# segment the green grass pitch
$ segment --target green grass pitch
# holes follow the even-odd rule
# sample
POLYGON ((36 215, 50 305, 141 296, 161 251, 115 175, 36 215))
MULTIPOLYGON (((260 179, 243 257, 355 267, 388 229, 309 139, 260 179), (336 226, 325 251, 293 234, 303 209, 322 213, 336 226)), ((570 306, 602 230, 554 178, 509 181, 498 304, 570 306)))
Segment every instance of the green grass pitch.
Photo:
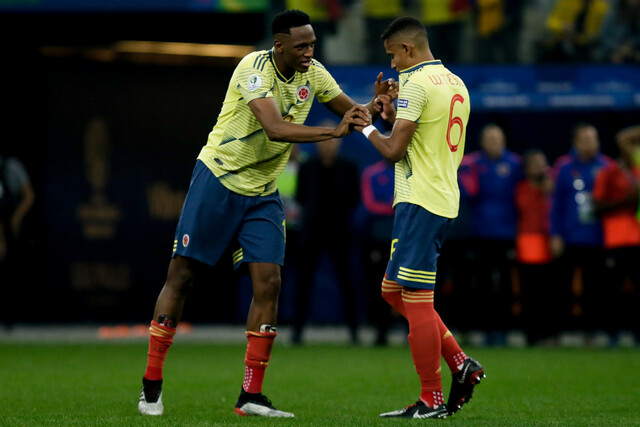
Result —
MULTIPOLYGON (((244 346, 201 343, 175 343, 165 365, 164 401, 166 414, 159 418, 143 417, 137 413, 137 400, 146 358, 146 343, 97 343, 84 344, 36 344, 0 343, 0 426, 92 425, 215 426, 392 426, 431 423, 472 426, 640 426, 640 351, 636 349, 547 349, 467 348, 467 353, 484 364, 488 378, 476 388, 474 397, 461 412, 445 420, 383 420, 376 418, 380 412, 398 409, 415 401, 419 393, 419 385, 407 346, 382 348, 317 345, 290 347, 276 344, 266 377, 264 391, 278 408, 296 413, 295 419, 267 419, 239 417, 232 412, 240 388, 243 372, 244 346)), ((447 397, 450 380, 448 368, 443 362, 444 393, 447 397)))

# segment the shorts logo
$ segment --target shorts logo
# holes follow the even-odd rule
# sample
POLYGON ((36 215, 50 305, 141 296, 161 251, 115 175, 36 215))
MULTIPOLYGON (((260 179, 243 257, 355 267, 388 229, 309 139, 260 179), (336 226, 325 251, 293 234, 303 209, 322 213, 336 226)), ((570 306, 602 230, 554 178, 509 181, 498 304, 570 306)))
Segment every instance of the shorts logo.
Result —
POLYGON ((182 238, 182 243, 185 248, 187 247, 190 241, 190 238, 188 234, 185 234, 182 238))
POLYGON ((399 99, 398 98, 397 103, 398 108, 407 108, 409 103, 410 102, 406 99, 399 99))
POLYGON ((250 92, 253 92, 260 88, 262 84, 261 78, 257 74, 253 74, 248 77, 247 83, 247 87, 250 92))
POLYGON ((300 102, 304 102, 308 100, 310 95, 310 90, 308 86, 305 85, 301 86, 297 89, 296 97, 300 102))

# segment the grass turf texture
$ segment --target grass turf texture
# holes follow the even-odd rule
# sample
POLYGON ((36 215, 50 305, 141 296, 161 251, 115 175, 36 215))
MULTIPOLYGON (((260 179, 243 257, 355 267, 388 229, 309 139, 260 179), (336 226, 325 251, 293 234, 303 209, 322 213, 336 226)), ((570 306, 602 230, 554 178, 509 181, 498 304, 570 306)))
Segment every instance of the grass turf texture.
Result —
MULTIPOLYGON (((445 420, 384 420, 376 418, 380 412, 398 409, 415 401, 419 393, 419 383, 412 364, 408 347, 379 348, 318 345, 291 348, 276 344, 266 378, 264 390, 278 408, 296 413, 295 419, 244 418, 234 414, 233 409, 242 381, 245 346, 177 343, 170 351, 165 368, 164 396, 165 415, 161 417, 143 417, 137 413, 137 401, 146 358, 146 344, 138 343, 55 344, 0 344, 0 425, 20 426, 45 425, 140 425, 167 426, 186 425, 331 426, 389 426, 440 423, 447 425, 499 426, 571 426, 640 425, 638 384, 640 380, 640 351, 636 349, 539 349, 467 348, 469 354, 484 365, 488 378, 476 388, 474 397, 464 410, 445 420)), ((443 379, 446 399, 451 378, 447 366, 443 362, 443 379)))

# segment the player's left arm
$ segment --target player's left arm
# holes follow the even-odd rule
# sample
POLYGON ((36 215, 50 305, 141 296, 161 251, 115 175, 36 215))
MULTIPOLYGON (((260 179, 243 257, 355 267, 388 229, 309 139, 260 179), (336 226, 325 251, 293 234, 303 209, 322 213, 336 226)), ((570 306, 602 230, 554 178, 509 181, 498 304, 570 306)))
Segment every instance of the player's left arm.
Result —
MULTIPOLYGON (((372 144, 381 154, 384 158, 395 163, 401 160, 405 156, 409 144, 413 136, 418 125, 416 122, 403 119, 397 119, 394 124, 391 134, 389 136, 385 136, 376 129, 372 130, 367 137, 372 144)), ((365 128, 357 126, 354 128, 362 133, 365 128)))

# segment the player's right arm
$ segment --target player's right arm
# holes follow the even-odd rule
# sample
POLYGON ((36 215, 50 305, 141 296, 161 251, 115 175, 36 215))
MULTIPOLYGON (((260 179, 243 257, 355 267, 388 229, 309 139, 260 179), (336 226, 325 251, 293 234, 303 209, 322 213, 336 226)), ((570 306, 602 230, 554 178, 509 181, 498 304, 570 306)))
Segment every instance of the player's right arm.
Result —
POLYGON ((282 119, 282 115, 272 97, 253 99, 248 105, 254 115, 261 125, 270 140, 275 141, 283 141, 297 143, 317 142, 342 137, 350 133, 349 125, 366 125, 369 120, 369 115, 368 110, 364 107, 359 105, 355 105, 346 112, 341 121, 336 128, 324 127, 319 126, 313 127, 291 123, 282 119))
MULTIPOLYGON (((391 134, 387 137, 375 129, 367 136, 369 140, 385 159, 395 163, 401 160, 405 155, 412 138, 418 125, 417 123, 409 120, 399 119, 395 121, 391 134)), ((362 132, 365 128, 356 124, 356 130, 362 132)))

